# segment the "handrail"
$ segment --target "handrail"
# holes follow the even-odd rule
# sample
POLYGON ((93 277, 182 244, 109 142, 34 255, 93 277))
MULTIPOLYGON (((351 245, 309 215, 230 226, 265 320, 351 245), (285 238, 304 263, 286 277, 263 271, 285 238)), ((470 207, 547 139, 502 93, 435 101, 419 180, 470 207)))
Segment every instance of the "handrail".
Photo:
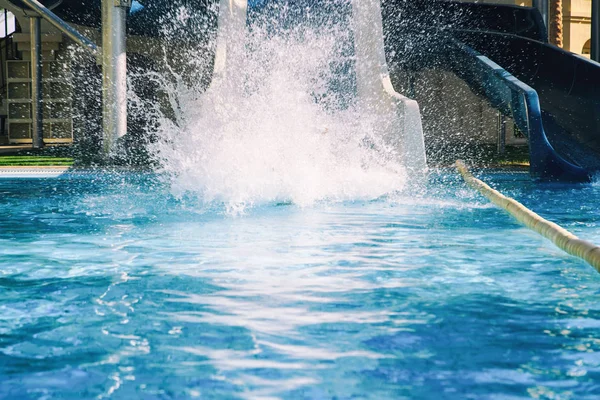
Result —
POLYGON ((95 56, 99 55, 99 48, 95 43, 80 33, 47 8, 37 0, 20 0, 26 5, 38 13, 51 24, 62 32, 72 40, 88 50, 95 56))
POLYGON ((580 239, 570 232, 556 224, 543 218, 520 203, 513 199, 503 195, 472 175, 465 164, 460 160, 456 160, 456 167, 467 184, 474 189, 478 191, 492 202, 514 217, 518 221, 530 229, 538 233, 551 241, 558 247, 568 253, 585 261, 600 272, 600 247, 587 241, 580 239))

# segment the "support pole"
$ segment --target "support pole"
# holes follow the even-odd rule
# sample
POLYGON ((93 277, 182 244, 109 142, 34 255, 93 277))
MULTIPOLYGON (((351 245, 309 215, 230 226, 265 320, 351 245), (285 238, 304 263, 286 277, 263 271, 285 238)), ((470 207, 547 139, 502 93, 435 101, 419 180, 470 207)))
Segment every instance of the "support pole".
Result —
POLYGON ((502 112, 499 112, 498 119, 498 132, 497 149, 497 153, 501 155, 505 154, 506 146, 506 118, 502 112))
POLYGON ((552 0, 550 3, 548 28, 549 42, 559 47, 563 47, 563 0, 552 0))
POLYGON ((5 62, 8 60, 8 11, 5 7, 4 12, 4 21, 5 37, 4 35, 5 43, 5 55, 4 53, 5 59, 4 58, 5 62))
POLYGON ((533 0, 533 7, 538 8, 542 16, 545 25, 547 30, 548 30, 549 26, 549 4, 548 0, 533 0))
POLYGON ((592 6, 591 29, 591 59, 595 61, 600 62, 600 0, 592 0, 592 6))
POLYGON ((102 59, 103 81, 103 150, 105 155, 111 154, 116 148, 116 141, 127 133, 127 81, 126 73, 127 69, 126 56, 126 16, 128 8, 131 4, 131 0, 102 0, 102 59))
POLYGON ((43 107, 42 98, 43 94, 42 81, 42 53, 41 30, 41 17, 30 17, 31 45, 31 86, 32 100, 31 104, 32 120, 32 148, 39 149, 43 147, 43 107))

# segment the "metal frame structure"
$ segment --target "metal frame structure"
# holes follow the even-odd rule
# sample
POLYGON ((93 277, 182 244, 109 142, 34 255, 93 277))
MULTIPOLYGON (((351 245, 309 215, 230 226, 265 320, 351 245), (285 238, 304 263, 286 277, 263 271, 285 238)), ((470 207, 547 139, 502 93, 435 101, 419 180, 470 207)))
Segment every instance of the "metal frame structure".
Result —
MULTIPOLYGON (((25 4, 40 15, 42 17, 76 43, 89 50, 94 55, 98 55, 98 46, 91 40, 87 38, 56 15, 37 0, 20 0, 25 4)), ((103 0, 103 2, 112 2, 115 0, 103 0)))
POLYGON ((126 50, 126 18, 128 10, 131 6, 131 0, 102 0, 102 49, 56 15, 37 0, 21 0, 39 15, 31 16, 32 92, 33 130, 33 148, 39 148, 43 146, 42 130, 43 122, 42 97, 42 57, 40 21, 42 17, 76 43, 87 49, 93 55, 97 57, 101 56, 103 76, 103 149, 105 156, 110 156, 116 149, 118 139, 124 136, 127 131, 127 73, 126 50))
POLYGON ((31 50, 31 73, 32 83, 31 87, 32 97, 32 148, 37 149, 42 148, 44 144, 43 139, 43 98, 42 75, 42 53, 41 30, 41 17, 37 16, 32 16, 30 20, 31 50))

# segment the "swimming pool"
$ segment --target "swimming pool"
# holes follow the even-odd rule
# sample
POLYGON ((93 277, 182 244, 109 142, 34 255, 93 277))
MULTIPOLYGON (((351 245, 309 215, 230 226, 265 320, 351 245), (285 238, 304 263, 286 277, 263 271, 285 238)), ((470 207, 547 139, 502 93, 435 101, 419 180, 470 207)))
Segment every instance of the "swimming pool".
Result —
MULTIPOLYGON (((139 174, 67 174, 58 179, 0 179, 0 360, 0 398, 136 398, 153 399, 212 398, 361 399, 365 398, 474 399, 596 399, 600 394, 600 304, 600 278, 593 268, 563 252, 517 223, 463 184, 455 171, 433 172, 425 189, 364 201, 322 202, 306 208, 282 202, 257 205, 234 217, 217 203, 204 204, 193 197, 176 199, 156 176, 139 174)), ((543 185, 530 182, 526 173, 485 173, 485 181, 583 238, 600 243, 599 185, 543 185)))

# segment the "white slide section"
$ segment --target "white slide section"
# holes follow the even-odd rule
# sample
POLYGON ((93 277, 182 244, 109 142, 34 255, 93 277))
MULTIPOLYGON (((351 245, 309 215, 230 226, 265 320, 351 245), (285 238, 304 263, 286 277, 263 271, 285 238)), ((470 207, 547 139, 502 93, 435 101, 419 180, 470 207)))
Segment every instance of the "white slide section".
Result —
MULTIPOLYGON (((381 116, 381 132, 387 143, 395 148, 399 159, 413 174, 423 172, 427 169, 424 142, 420 111, 417 102, 399 94, 395 90, 390 79, 384 48, 382 18, 380 0, 353 0, 352 4, 358 104, 367 108, 369 113, 381 116)), ((247 0, 220 0, 216 53, 214 65, 212 86, 224 80, 236 78, 227 76, 229 69, 228 60, 234 59, 233 53, 244 50, 244 38, 246 34, 247 0)))
POLYGON ((359 103, 369 108, 369 112, 383 115, 381 116, 384 139, 396 148, 400 160, 415 174, 427 170, 423 132, 419 107, 417 102, 399 94, 395 91, 390 78, 384 49, 383 28, 380 0, 353 0, 352 5, 354 32, 354 43, 356 59, 357 90, 359 103), (390 118, 394 113, 397 118, 390 118))
POLYGON ((220 0, 217 30, 217 41, 212 81, 211 86, 219 83, 227 79, 228 67, 228 59, 233 59, 235 52, 243 51, 245 45, 244 38, 246 34, 247 4, 247 0, 220 0))

